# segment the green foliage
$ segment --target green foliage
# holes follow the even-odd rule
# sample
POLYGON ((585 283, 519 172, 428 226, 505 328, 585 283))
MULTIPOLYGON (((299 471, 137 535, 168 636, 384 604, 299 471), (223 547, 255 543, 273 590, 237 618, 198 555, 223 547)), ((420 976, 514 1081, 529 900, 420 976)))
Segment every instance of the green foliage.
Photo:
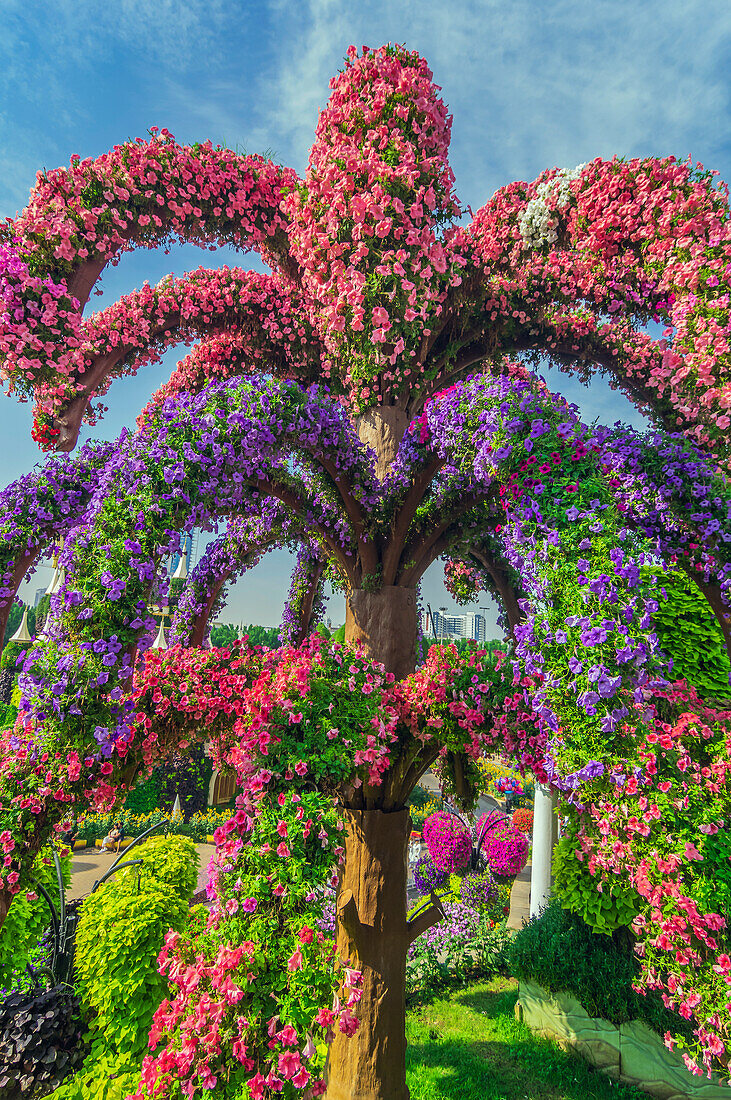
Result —
POLYGON ((116 874, 116 881, 128 885, 136 882, 139 875, 140 881, 140 890, 144 892, 150 882, 164 885, 173 890, 181 900, 187 901, 194 893, 197 881, 199 858, 193 842, 188 837, 172 835, 170 836, 153 836, 134 849, 131 858, 142 859, 142 865, 123 869, 116 874))
POLYGON ((216 624, 211 627, 210 636, 211 645, 215 647, 231 646, 240 636, 240 632, 239 628, 231 624, 216 624))
POLYGON ((279 648, 280 644, 278 628, 268 627, 252 624, 242 629, 232 624, 218 624, 213 626, 210 633, 211 644, 215 647, 229 646, 242 637, 248 636, 250 646, 261 645, 271 649, 279 648))
POLYGON ((657 573, 661 595, 659 606, 653 617, 655 628, 661 648, 673 660, 672 679, 683 678, 695 687, 702 698, 731 699, 731 690, 728 679, 731 666, 720 627, 702 592, 684 572, 672 571, 665 574, 657 573), (662 589, 667 595, 662 599, 662 589))
POLYGON ((129 793, 125 799, 123 809, 133 814, 147 814, 156 808, 158 803, 158 794, 155 773, 137 784, 129 793))
POLYGON ((334 633, 332 637, 334 642, 344 644, 345 640, 345 624, 342 624, 334 633))
POLYGON ((580 918, 564 911, 555 897, 537 919, 531 921, 515 934, 507 953, 507 966, 514 977, 535 982, 550 992, 566 992, 576 997, 591 1016, 604 1018, 615 1024, 639 1019, 663 1036, 665 1031, 691 1033, 691 1026, 665 1008, 659 994, 650 992, 645 996, 635 993, 631 985, 640 972, 639 962, 628 945, 628 951, 620 950, 611 936, 593 932, 580 918))
POLYGON ((636 891, 625 885, 622 880, 616 879, 610 884, 604 883, 601 893, 598 889, 598 881, 589 871, 585 862, 577 860, 574 853, 578 843, 570 827, 561 838, 554 851, 553 869, 554 873, 554 890, 563 908, 576 914, 595 932, 610 935, 618 929, 629 926, 638 912, 636 891))
POLYGON ((722 828, 714 835, 705 836, 701 845, 704 860, 697 865, 697 872, 689 886, 689 893, 702 911, 720 913, 725 917, 728 927, 731 923, 731 835, 728 830, 722 828))
POLYGON ((430 792, 420 785, 418 783, 413 789, 407 801, 412 811, 412 820, 414 809, 420 809, 427 805, 432 796, 430 792))
POLYGON ((2 656, 0 659, 0 669, 10 668, 13 673, 17 673, 16 664, 17 660, 21 653, 25 653, 28 650, 30 643, 7 642, 2 652, 2 656))
POLYGON ((18 708, 12 703, 0 703, 0 729, 9 729, 14 723, 18 713, 18 708))
MULTIPOLYGON (((0 988, 8 989, 16 986, 39 941, 52 921, 48 905, 40 893, 29 901, 28 895, 31 890, 21 890, 13 899, 6 918, 0 930, 0 988)), ((55 866, 49 849, 44 849, 36 859, 30 877, 42 884, 58 908, 58 887, 55 866)), ((61 859, 62 877, 66 888, 70 882, 70 856, 61 859)))
POLYGON ((53 1094, 53 1100, 124 1100, 138 1089, 140 1077, 139 1058, 100 1054, 94 1059, 89 1058, 82 1069, 64 1082, 53 1094))
POLYGON ((15 632, 19 626, 22 619, 23 610, 25 605, 16 598, 12 604, 9 612, 4 635, 5 639, 9 639, 15 632))
MULTIPOLYGON (((37 633, 42 627, 48 615, 50 608, 50 604, 51 598, 49 594, 44 594, 39 601, 34 610, 34 624, 32 633, 37 633)), ((30 613, 29 615, 29 626, 30 624, 30 613)))
POLYGON ((251 624, 244 629, 243 633, 248 636, 250 645, 253 646, 261 645, 271 649, 275 649, 279 648, 280 644, 278 628, 274 627, 267 627, 251 624))
POLYGON ((92 1064, 102 1055, 134 1059, 144 1052, 154 1012, 167 991, 167 981, 157 972, 157 960, 166 932, 171 928, 181 931, 187 922, 189 910, 186 901, 163 881, 146 876, 138 893, 136 867, 119 874, 87 898, 82 906, 76 941, 76 984, 83 1008, 96 1013, 90 1060, 92 1064))

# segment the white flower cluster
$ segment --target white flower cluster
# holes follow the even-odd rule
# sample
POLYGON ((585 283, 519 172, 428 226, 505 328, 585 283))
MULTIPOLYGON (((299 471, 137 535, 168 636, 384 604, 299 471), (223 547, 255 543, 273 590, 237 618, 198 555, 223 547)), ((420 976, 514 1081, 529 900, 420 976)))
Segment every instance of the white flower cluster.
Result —
POLYGON ((557 240, 558 212, 567 206, 572 196, 570 182, 579 178, 585 166, 583 163, 571 170, 563 170, 550 179, 538 185, 536 197, 528 202, 518 221, 520 232, 527 248, 538 248, 547 243, 552 245, 557 240))

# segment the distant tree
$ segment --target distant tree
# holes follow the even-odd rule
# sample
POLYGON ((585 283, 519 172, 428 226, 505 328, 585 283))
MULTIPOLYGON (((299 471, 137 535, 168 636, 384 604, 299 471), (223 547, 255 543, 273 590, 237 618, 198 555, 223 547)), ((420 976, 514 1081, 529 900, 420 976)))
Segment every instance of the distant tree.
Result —
POLYGON ((229 646, 239 638, 239 628, 229 624, 217 624, 212 627, 210 634, 210 638, 211 644, 215 647, 229 646))
POLYGON ((242 632, 249 637, 249 644, 253 646, 257 645, 261 645, 271 649, 279 648, 280 644, 279 632, 277 628, 251 624, 242 632))
MULTIPOLYGON (((30 631, 34 635, 41 631, 48 615, 50 608, 50 595, 44 594, 41 599, 33 610, 34 628, 30 631)), ((31 616, 29 612, 29 625, 31 616)))

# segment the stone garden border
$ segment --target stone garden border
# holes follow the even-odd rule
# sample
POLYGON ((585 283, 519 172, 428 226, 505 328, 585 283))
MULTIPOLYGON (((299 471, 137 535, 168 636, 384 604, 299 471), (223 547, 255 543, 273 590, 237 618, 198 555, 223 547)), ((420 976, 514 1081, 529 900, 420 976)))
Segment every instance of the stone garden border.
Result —
POLYGON ((714 1073, 712 1079, 691 1076, 678 1052, 668 1050, 658 1034, 637 1020, 617 1025, 600 1018, 592 1018, 575 998, 566 992, 550 993, 533 982, 520 980, 516 1014, 535 1034, 555 1040, 563 1047, 574 1051, 602 1072, 621 1082, 642 1088, 658 1100, 731 1100, 731 1087, 723 1085, 714 1073))

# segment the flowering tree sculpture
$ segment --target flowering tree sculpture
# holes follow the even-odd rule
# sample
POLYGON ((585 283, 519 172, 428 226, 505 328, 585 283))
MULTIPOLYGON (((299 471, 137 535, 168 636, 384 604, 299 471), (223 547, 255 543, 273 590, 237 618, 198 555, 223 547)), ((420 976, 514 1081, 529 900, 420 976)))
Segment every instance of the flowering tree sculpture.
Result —
POLYGON ((601 161, 505 187, 462 227, 447 156, 451 122, 425 61, 400 46, 349 54, 319 121, 306 176, 208 144, 182 148, 165 131, 40 176, 27 209, 4 229, 0 255, 0 353, 11 388, 36 400, 35 437, 45 446, 71 451, 83 418, 113 381, 182 341, 199 342, 93 476, 79 457, 6 501, 2 533, 4 606, 41 545, 55 541, 65 513, 64 579, 45 635, 26 658, 21 716, 3 736, 0 836, 5 852, 0 913, 3 917, 37 849, 59 824, 70 803, 111 801, 171 746, 209 735, 221 766, 235 767, 246 788, 237 812, 218 837, 209 922, 197 940, 170 938, 162 962, 177 992, 157 1013, 139 1096, 217 1088, 231 1097, 326 1092, 332 1100, 404 1099, 404 977, 407 945, 441 915, 436 903, 409 924, 406 911, 407 796, 438 756, 457 797, 469 803, 474 759, 490 744, 504 745, 562 793, 577 834, 577 858, 611 895, 617 862, 606 838, 618 829, 632 858, 638 952, 651 963, 645 977, 698 1023, 688 1063, 725 1061, 730 960, 725 918, 696 887, 699 848, 674 841, 668 888, 652 831, 658 820, 656 742, 664 736, 680 770, 668 781, 683 799, 683 760, 694 760, 709 845, 728 816, 728 716, 697 705, 697 718, 673 724, 690 697, 670 690, 652 626, 658 580, 640 571, 645 560, 678 562, 699 582, 726 633, 731 577, 731 490, 723 472, 729 457, 729 221, 726 194, 707 172, 674 160, 601 161), (223 541, 213 544, 178 608, 174 639, 202 644, 207 617, 228 578, 271 545, 295 541, 304 548, 292 589, 299 609, 291 640, 300 643, 326 569, 347 592, 346 647, 311 639, 280 651, 175 649, 140 660, 161 561, 189 530, 235 516, 223 541), (417 584, 430 564, 444 554, 459 560, 457 583, 466 584, 471 560, 501 599, 514 640, 514 660, 499 670, 482 656, 435 650, 416 672, 417 584), (226 268, 163 280, 87 317, 82 308, 105 265, 133 247, 155 247, 173 239, 257 249, 272 271, 267 275, 226 268), (652 435, 588 428, 528 368, 541 355, 584 378, 600 369, 656 420, 652 435), (336 978, 332 953, 313 932, 316 891, 339 868, 337 955, 346 969, 336 978), (693 978, 661 962, 680 937, 693 978), (286 977, 273 978, 261 946, 269 943, 286 977), (331 1037, 326 1086, 321 1076, 322 1038, 331 1037), (667 326, 661 340, 641 328, 653 317, 667 326))

